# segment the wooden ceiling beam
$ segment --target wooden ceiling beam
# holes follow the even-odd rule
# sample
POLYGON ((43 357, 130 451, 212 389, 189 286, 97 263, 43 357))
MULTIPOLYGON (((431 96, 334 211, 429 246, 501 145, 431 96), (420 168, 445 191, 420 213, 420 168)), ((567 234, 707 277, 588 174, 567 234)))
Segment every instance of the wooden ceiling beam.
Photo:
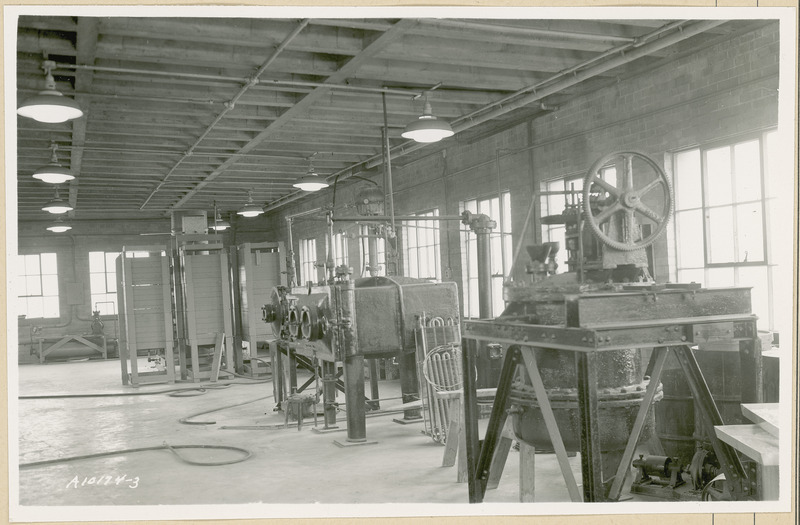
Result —
MULTIPOLYGON (((299 101, 294 107, 286 111, 275 121, 238 152, 214 170, 207 178, 175 204, 172 209, 179 208, 189 201, 196 192, 204 186, 212 181, 232 165, 238 161, 240 154, 249 152, 268 139, 283 126, 299 114, 303 114, 310 107, 329 92, 329 88, 319 87, 299 101)), ((368 41, 361 52, 341 67, 338 71, 327 78, 326 82, 335 84, 343 82, 354 75, 364 64, 373 59, 376 54, 397 39, 401 38, 406 29, 414 25, 415 21, 406 19, 398 21, 382 34, 368 41)))
MULTIPOLYGON (((80 183, 80 179, 77 175, 81 173, 83 165, 84 150, 83 149, 86 138, 89 106, 89 100, 84 96, 76 95, 75 100, 84 110, 85 116, 73 121, 72 148, 70 156, 70 166, 76 177, 69 182, 68 201, 73 207, 77 207, 77 202, 80 183)), ((96 17, 79 17, 77 21, 77 34, 76 47, 77 51, 76 62, 84 64, 90 64, 94 62, 97 44, 99 23, 96 17)), ((91 90, 93 79, 93 73, 89 70, 81 70, 76 72, 75 81, 75 91, 86 92, 91 90)))
MULTIPOLYGON (((168 19, 170 20, 146 18, 122 19, 111 18, 103 24, 103 32, 118 36, 172 40, 231 46, 248 46, 262 50, 279 44, 280 40, 274 36, 286 33, 295 22, 289 21, 262 19, 168 19)), ((333 52, 337 54, 357 54, 361 48, 361 31, 345 27, 320 27, 313 32, 304 32, 290 44, 289 49, 311 52, 333 52)))
POLYGON ((402 84, 411 81, 418 85, 434 86, 441 83, 443 87, 478 90, 503 91, 513 92, 546 79, 551 75, 533 72, 518 72, 512 75, 505 71, 498 69, 491 71, 484 68, 457 67, 428 64, 421 66, 410 57, 406 60, 391 60, 375 61, 366 65, 359 70, 357 78, 381 79, 388 84, 402 84))

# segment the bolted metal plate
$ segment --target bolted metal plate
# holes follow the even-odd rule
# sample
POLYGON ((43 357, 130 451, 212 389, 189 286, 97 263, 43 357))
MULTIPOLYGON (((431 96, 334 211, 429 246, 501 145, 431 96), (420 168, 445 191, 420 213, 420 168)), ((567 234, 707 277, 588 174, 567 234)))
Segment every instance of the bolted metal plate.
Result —
POLYGON ((531 346, 589 352, 596 349, 596 336, 594 331, 590 330, 557 326, 533 325, 506 323, 491 321, 465 320, 463 324, 463 338, 510 344, 521 344, 531 346))
POLYGON ((651 292, 612 293, 575 295, 567 298, 567 326, 584 327, 606 324, 616 324, 622 322, 691 318, 710 316, 751 314, 750 288, 726 288, 722 289, 670 290, 651 292))

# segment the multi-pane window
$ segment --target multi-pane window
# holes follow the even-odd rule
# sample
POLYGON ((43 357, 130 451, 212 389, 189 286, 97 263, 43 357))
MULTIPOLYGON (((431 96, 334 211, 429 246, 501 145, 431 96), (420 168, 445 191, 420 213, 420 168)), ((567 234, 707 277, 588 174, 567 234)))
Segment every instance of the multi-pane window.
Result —
MULTIPOLYGON (((405 276, 415 278, 441 280, 440 262, 440 247, 439 220, 411 220, 402 222, 403 256, 404 270, 405 276)), ((438 209, 427 212, 414 214, 418 217, 434 217, 439 215, 438 209)))
MULTIPOLYGON (((492 311, 489 315, 493 317, 499 315, 504 308, 503 293, 503 283, 511 268, 512 258, 510 192, 503 192, 501 196, 470 200, 460 203, 460 211, 485 214, 498 224, 490 233, 491 279, 491 299, 492 311)), ((462 225, 461 230, 462 258, 462 273, 463 285, 462 292, 465 317, 479 318, 478 260, 476 236, 467 226, 462 225)))
POLYGON ((386 276, 386 252, 385 239, 379 235, 375 229, 365 225, 360 226, 361 248, 363 263, 362 277, 367 277, 371 275, 369 269, 369 246, 370 236, 375 236, 376 246, 376 263, 378 267, 376 270, 376 276, 386 276))
POLYGON ((340 231, 332 236, 333 245, 331 251, 331 255, 334 262, 335 266, 348 265, 348 241, 346 235, 340 231))
POLYGON ((301 239, 299 246, 300 268, 300 286, 304 285, 309 282, 316 283, 318 279, 317 277, 316 258, 316 240, 312 238, 313 239, 301 239))
MULTIPOLYGON (((543 218, 548 216, 559 215, 569 206, 577 206, 580 214, 583 189, 583 176, 570 178, 546 181, 541 184, 540 211, 543 218)), ((562 223, 542 225, 542 242, 559 242, 559 251, 557 255, 558 268, 556 273, 563 273, 568 271, 565 235, 566 226, 562 223)), ((601 178, 616 186, 616 168, 608 167, 600 170, 601 178)))
POLYGON ((752 287, 751 297, 753 310, 759 317, 761 327, 773 329, 776 261, 771 253, 767 227, 770 211, 775 205, 780 187, 769 182, 779 169, 766 155, 777 133, 770 132, 763 135, 732 143, 698 148, 679 152, 673 155, 675 203, 675 217, 670 246, 674 251, 676 271, 673 277, 679 282, 695 282, 707 287, 741 286, 752 287))
POLYGON ((41 254, 17 255, 18 315, 24 315, 28 318, 58 318, 60 315, 57 264, 57 255, 53 253, 39 253, 41 254))
POLYGON ((103 252, 89 252, 90 292, 92 310, 99 310, 101 315, 114 315, 117 313, 116 260, 120 253, 116 252, 103 252))

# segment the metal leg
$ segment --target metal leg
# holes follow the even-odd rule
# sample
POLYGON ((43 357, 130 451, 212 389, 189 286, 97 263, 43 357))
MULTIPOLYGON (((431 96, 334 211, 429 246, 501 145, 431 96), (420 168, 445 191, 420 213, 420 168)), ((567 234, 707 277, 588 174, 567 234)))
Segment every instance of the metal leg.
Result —
POLYGON ((596 357, 595 353, 576 352, 578 388, 578 404, 581 427, 581 456, 584 502, 597 502, 605 500, 605 491, 602 480, 602 459, 600 449, 598 426, 598 409, 596 363, 596 357))
POLYGON ((347 356, 344 361, 345 372, 344 372, 346 391, 345 395, 347 414, 347 441, 352 442, 361 442, 366 441, 366 417, 364 387, 364 360, 363 356, 347 356))
POLYGON ((465 445, 469 498, 469 503, 480 503, 483 499, 483 493, 476 475, 476 468, 480 451, 478 423, 478 413, 475 374, 477 357, 477 341, 464 339, 462 343, 463 387, 463 404, 464 410, 463 431, 465 435, 465 445))
POLYGON ((369 359, 368 362, 370 378, 371 395, 372 399, 369 403, 370 409, 375 410, 380 409, 379 392, 379 384, 377 360, 375 359, 369 359))
MULTIPOLYGON (((405 353, 398 356, 398 360, 400 363, 400 378, 402 399, 403 403, 408 403, 420 400, 416 369, 416 359, 414 353, 405 353)), ((421 408, 411 408, 404 410, 403 420, 422 421, 421 408)))
MULTIPOLYGON (((480 448, 480 455, 474 471, 469 474, 476 478, 481 501, 485 493, 490 475, 491 461, 507 417, 506 407, 514 375, 520 360, 520 352, 519 347, 513 346, 507 350, 501 373, 485 438, 480 448)), ((464 381, 466 385, 466 375, 464 381)))
POLYGON ((747 482, 747 476, 743 466, 735 450, 729 445, 716 438, 714 426, 723 425, 723 421, 691 348, 687 346, 672 347, 672 348, 685 375, 695 402, 696 409, 695 422, 701 424, 706 435, 711 442, 715 453, 726 478, 726 484, 729 488, 733 499, 739 500, 748 498, 752 496, 747 482))
POLYGON ((289 385, 289 395, 293 394, 297 392, 297 357, 294 350, 290 347, 288 350, 288 363, 289 385))
POLYGON ((323 387, 324 423, 324 429, 336 428, 336 365, 334 362, 322 361, 323 387))

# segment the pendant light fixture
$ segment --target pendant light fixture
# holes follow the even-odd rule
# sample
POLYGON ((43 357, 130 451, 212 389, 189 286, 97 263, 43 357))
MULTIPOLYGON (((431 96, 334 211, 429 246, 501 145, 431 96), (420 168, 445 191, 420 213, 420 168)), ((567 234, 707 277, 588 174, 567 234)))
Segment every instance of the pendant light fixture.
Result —
POLYGON ((314 154, 309 159, 309 168, 306 174, 293 184, 293 187, 309 192, 314 192, 320 190, 329 186, 328 182, 314 171, 313 164, 313 160, 314 154))
POLYGON ((54 199, 50 201, 42 207, 42 210, 48 212, 52 214, 62 214, 67 212, 73 210, 73 207, 67 202, 63 200, 59 197, 58 187, 56 187, 54 199))
POLYGON ((433 143, 454 135, 454 133, 450 125, 447 121, 439 119, 433 115, 432 109, 426 92, 423 113, 417 120, 412 122, 407 125, 401 136, 407 139, 412 139, 420 143, 433 143))
POLYGON ((17 110, 17 114, 45 123, 62 123, 82 116, 83 112, 75 100, 65 96, 57 90, 52 72, 56 65, 54 61, 45 60, 43 66, 45 73, 45 89, 24 101, 17 110))
POLYGON ((248 190, 248 203, 236 213, 245 217, 255 217, 264 213, 263 209, 255 204, 252 197, 252 190, 248 190))
POLYGON ((59 164, 56 153, 58 146, 54 141, 51 145, 52 153, 51 162, 47 165, 39 168, 32 174, 33 178, 52 184, 60 184, 71 180, 75 178, 70 171, 59 164))
POLYGON ((227 230, 231 226, 229 222, 221 218, 219 212, 217 208, 216 202, 214 202, 214 213, 212 222, 209 224, 209 228, 215 232, 221 232, 227 230))
POLYGON ((60 216, 46 226, 46 229, 52 232, 57 233, 63 233, 73 228, 69 223, 65 221, 60 216))

